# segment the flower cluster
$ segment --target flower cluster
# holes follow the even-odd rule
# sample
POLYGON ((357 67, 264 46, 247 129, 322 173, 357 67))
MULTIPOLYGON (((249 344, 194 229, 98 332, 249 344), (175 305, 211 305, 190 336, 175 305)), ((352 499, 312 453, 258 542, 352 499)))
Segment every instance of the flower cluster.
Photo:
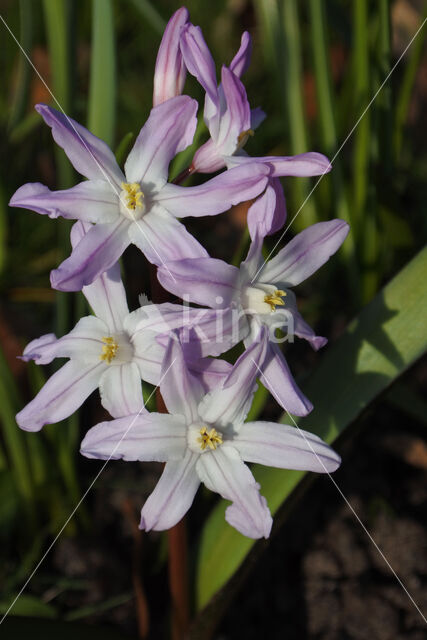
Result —
POLYGON ((190 23, 187 9, 181 8, 173 15, 166 28, 157 57, 154 79, 153 107, 122 169, 106 144, 69 117, 44 104, 36 107, 76 170, 87 179, 70 189, 56 192, 39 183, 24 184, 14 195, 9 205, 33 210, 41 214, 77 220, 71 231, 72 254, 50 274, 52 287, 62 291, 82 291, 94 313, 81 319, 70 333, 58 339, 53 333, 30 342, 22 357, 43 365, 58 357, 70 359, 46 383, 39 393, 17 416, 18 425, 31 432, 70 416, 97 387, 102 404, 114 419, 91 427, 81 443, 81 454, 92 458, 166 462, 161 478, 142 509, 140 528, 160 530, 174 526, 189 509, 200 483, 232 502, 225 513, 228 523, 251 538, 269 537, 272 521, 268 507, 246 461, 277 467, 330 473, 340 465, 340 457, 318 437, 293 426, 264 422, 245 422, 259 378, 286 412, 299 416, 306 416, 313 407, 297 386, 278 344, 277 328, 287 340, 295 335, 307 340, 315 350, 323 346, 327 339, 317 336, 299 313, 292 288, 310 276, 336 252, 348 234, 348 225, 339 219, 315 224, 300 233, 270 260, 263 261, 263 239, 283 228, 287 214, 280 176, 318 176, 330 171, 330 163, 322 154, 312 152, 290 157, 250 157, 243 148, 266 115, 259 108, 251 109, 241 77, 250 63, 251 38, 244 32, 239 49, 228 67, 223 65, 218 85, 214 61, 199 28, 190 23), (247 256, 238 268, 209 256, 204 247, 186 229, 180 218, 217 215, 246 200, 252 200, 247 219, 251 242, 247 256), (118 261, 129 243, 135 244, 157 271, 158 280, 165 290, 199 306, 145 303, 130 313, 118 261), (196 152, 183 178, 195 173, 218 173, 195 187, 168 181, 171 160, 192 143, 197 121, 198 102, 183 93, 187 72, 195 77, 205 92, 203 117, 210 137, 196 152), (168 413, 151 413, 144 407, 141 380, 159 386, 168 413), (234 365, 218 357, 242 341, 245 349, 234 365))

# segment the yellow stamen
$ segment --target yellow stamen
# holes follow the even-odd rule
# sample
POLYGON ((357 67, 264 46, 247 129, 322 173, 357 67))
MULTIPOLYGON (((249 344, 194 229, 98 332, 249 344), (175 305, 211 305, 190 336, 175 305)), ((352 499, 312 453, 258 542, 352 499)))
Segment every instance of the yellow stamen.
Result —
POLYGON ((247 129, 249 130, 243 131, 241 132, 238 137, 237 144, 237 149, 241 149, 246 143, 250 137, 254 136, 255 132, 251 129, 247 129))
POLYGON ((222 434, 218 432, 213 427, 208 433, 207 427, 202 427, 200 430, 200 435, 198 441, 200 444, 200 449, 205 450, 207 446, 212 450, 216 450, 217 446, 223 443, 222 434))
POLYGON ((264 300, 264 302, 268 303, 271 307, 271 311, 275 311, 276 306, 283 306, 286 304, 285 303, 282 299, 282 297, 286 296, 286 292, 282 290, 277 290, 273 293, 268 295, 265 295, 264 300))
POLYGON ((113 337, 102 337, 102 341, 104 344, 102 348, 102 352, 100 356, 100 360, 103 360, 111 364, 111 361, 115 358, 118 348, 118 344, 113 337))
POLYGON ((126 183, 122 182, 121 186, 124 191, 126 191, 126 204, 129 209, 135 210, 139 207, 143 206, 144 195, 140 187, 139 183, 126 183))

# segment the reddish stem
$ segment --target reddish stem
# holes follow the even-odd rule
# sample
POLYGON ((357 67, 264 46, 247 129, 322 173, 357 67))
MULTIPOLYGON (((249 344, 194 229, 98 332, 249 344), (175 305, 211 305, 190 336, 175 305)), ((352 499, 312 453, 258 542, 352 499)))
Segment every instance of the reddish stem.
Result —
MULTIPOLYGON (((190 624, 189 590, 187 540, 185 517, 168 531, 169 561, 169 585, 172 603, 172 640, 183 640, 190 624)), ((161 286, 156 277, 156 269, 155 265, 150 265, 151 298, 153 302, 160 303, 169 300, 169 295, 161 286)), ((156 400, 157 408, 160 413, 168 413, 159 389, 156 388, 156 400)))

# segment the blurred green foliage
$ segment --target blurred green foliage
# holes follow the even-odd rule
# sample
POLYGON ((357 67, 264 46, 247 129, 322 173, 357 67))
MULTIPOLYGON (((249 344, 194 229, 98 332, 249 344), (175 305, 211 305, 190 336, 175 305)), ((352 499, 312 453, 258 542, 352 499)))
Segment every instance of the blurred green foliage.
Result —
MULTIPOLYGON (((54 330, 61 335, 70 329, 86 308, 82 297, 55 293, 49 289, 49 273, 69 251, 69 225, 27 212, 8 209, 7 202, 14 191, 25 182, 40 181, 55 189, 75 184, 78 177, 33 109, 35 102, 49 102, 90 127, 116 149, 120 162, 150 110, 155 59, 163 27, 179 4, 170 0, 23 0, 2 4, 2 16, 35 66, 34 70, 2 23, 0 118, 1 137, 0 210, 0 412, 2 435, 0 446, 0 518, 3 542, 0 578, 5 584, 2 611, 11 600, 80 497, 78 440, 96 414, 88 412, 83 427, 75 416, 63 424, 46 427, 41 434, 21 433, 16 426, 13 416, 42 386, 46 369, 16 366, 13 362, 27 341, 54 330)), ((313 222, 338 216, 351 222, 352 232, 338 255, 323 272, 299 291, 306 319, 328 335, 335 333, 423 246, 427 223, 425 214, 427 163, 422 99, 414 90, 421 64, 425 65, 425 27, 343 147, 346 138, 414 33, 391 19, 392 1, 328 0, 299 3, 294 0, 218 0, 214 3, 187 1, 193 24, 200 24, 218 66, 229 62, 239 46, 241 31, 248 28, 254 40, 253 62, 244 79, 252 106, 262 106, 268 117, 246 148, 251 155, 290 154, 316 149, 334 159, 332 173, 318 181, 291 179, 284 180, 291 234, 313 222)), ((236 261, 243 255, 249 240, 242 227, 233 226, 225 241, 210 223, 189 224, 214 255, 236 261)), ((132 304, 147 285, 147 275, 125 256, 124 267, 132 304)), ((29 615, 56 616, 56 609, 29 596, 19 604, 29 615)), ((78 520, 71 522, 65 533, 72 535, 91 525, 83 510, 78 520)), ((186 151, 171 165, 172 178, 191 160, 191 151, 186 151)), ((315 358, 293 359, 290 351, 290 363, 303 376, 315 358)), ((268 396, 260 386, 251 418, 262 413, 268 396)), ((190 77, 185 90, 202 102, 202 91, 190 77)), ((201 119, 196 138, 200 142, 207 133, 201 119)), ((269 241, 273 248, 280 234, 269 241)))

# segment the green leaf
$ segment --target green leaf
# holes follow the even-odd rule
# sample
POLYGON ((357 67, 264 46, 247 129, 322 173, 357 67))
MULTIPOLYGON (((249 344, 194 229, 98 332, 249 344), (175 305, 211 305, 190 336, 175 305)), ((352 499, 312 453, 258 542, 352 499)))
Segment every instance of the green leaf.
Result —
POLYGON ((162 37, 166 26, 166 22, 161 16, 158 12, 153 3, 152 3, 147 0, 131 0, 135 7, 146 21, 147 21, 149 26, 153 29, 162 37))
MULTIPOLYGON (((13 606, 13 616, 23 616, 30 617, 32 616, 46 618, 52 618, 56 617, 56 612, 55 608, 36 597, 29 595, 21 594, 13 606)), ((16 595, 11 595, 9 600, 0 602, 0 614, 5 614, 8 610, 16 595)))
POLYGON ((131 146, 135 139, 135 136, 133 132, 127 132, 123 137, 117 147, 115 152, 116 160, 119 166, 122 166, 131 148, 131 146))
POLYGON ((126 592, 94 604, 85 606, 68 613, 64 618, 68 621, 72 621, 83 618, 106 611, 126 603, 134 598, 133 592, 126 592))
POLYGON ((115 111, 116 101, 116 77, 115 44, 113 7, 111 0, 92 0, 92 45, 89 102, 88 128, 93 133, 101 138, 111 146, 114 138, 115 111))
MULTIPOLYGON (((376 297, 349 326, 343 336, 328 350, 317 369, 304 387, 304 391, 313 402, 315 409, 302 423, 305 429, 317 434, 330 443, 388 386, 426 351, 427 345, 424 320, 427 309, 427 291, 425 284, 427 273, 427 247, 417 255, 376 297)), ((202 531, 198 558, 196 594, 198 609, 204 607, 217 592, 227 583, 242 563, 255 541, 244 537, 224 521, 225 502, 221 501, 212 512, 202 531)), ((303 477, 303 472, 281 470, 254 465, 254 474, 269 505, 274 514, 303 477)))

